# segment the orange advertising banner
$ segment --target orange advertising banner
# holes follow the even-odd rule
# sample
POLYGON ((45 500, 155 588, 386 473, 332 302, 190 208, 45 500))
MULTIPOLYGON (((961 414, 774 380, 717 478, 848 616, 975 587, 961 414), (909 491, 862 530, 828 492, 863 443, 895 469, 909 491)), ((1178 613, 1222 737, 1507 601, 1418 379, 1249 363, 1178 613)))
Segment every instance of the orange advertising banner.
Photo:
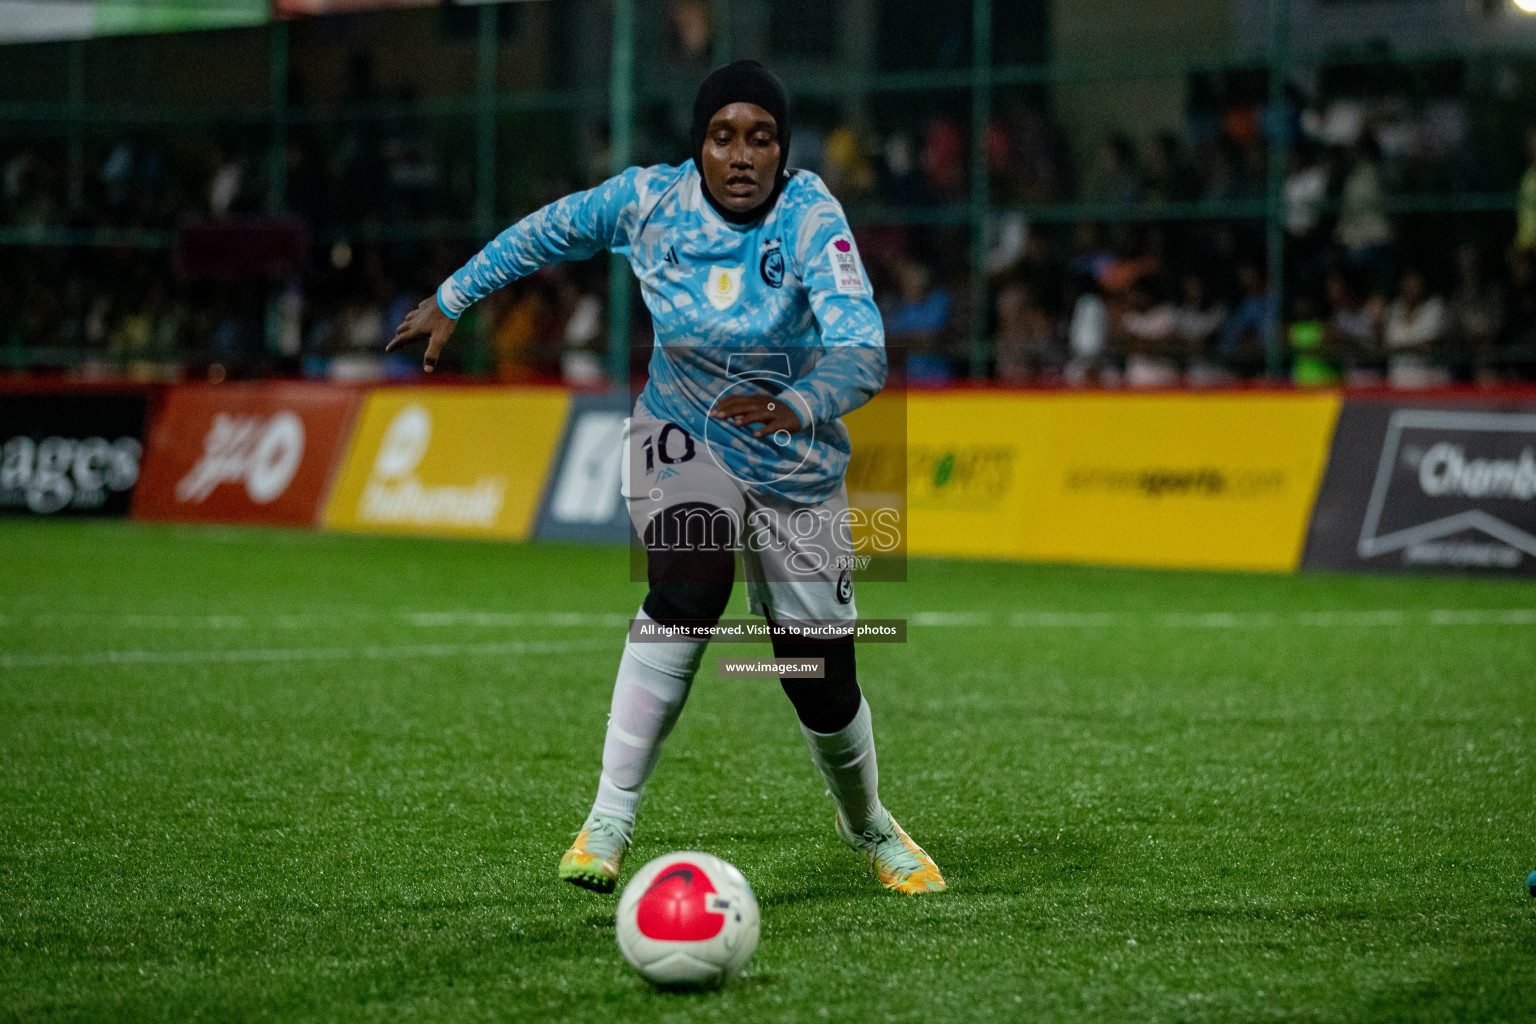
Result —
POLYGON ((333 385, 292 382, 183 386, 172 389, 152 427, 132 513, 139 520, 312 526, 318 523, 328 484, 341 452, 358 400, 357 392, 333 385))

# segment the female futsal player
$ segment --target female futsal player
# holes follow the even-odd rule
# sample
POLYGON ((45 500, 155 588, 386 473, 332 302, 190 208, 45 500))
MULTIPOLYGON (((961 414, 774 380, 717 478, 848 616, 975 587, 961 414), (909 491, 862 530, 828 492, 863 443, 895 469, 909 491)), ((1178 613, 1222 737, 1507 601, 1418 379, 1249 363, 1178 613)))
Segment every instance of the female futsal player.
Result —
POLYGON ((839 639, 806 639, 855 620, 845 486, 850 441, 839 417, 867 402, 883 387, 886 371, 883 327, 843 211, 817 175, 786 168, 790 132, 786 96, 777 78, 755 61, 741 61, 717 70, 704 81, 693 104, 692 158, 677 166, 634 167, 594 188, 554 202, 508 228, 405 318, 388 350, 426 338, 425 371, 431 372, 462 311, 498 288, 548 265, 609 251, 628 258, 654 322, 655 340, 648 381, 627 424, 624 493, 637 534, 646 541, 649 589, 618 665, 595 802, 559 868, 560 877, 591 890, 611 893, 618 880, 644 788, 688 694, 708 639, 694 635, 718 621, 731 595, 736 550, 741 552, 752 609, 778 627, 777 658, 823 658, 824 679, 782 678, 815 762, 837 803, 835 829, 844 842, 864 855, 885 887, 909 894, 943 891, 945 884, 934 863, 880 803, 870 711, 856 679, 855 645, 845 629, 839 639), (645 642, 659 626, 686 633, 667 642, 645 642))

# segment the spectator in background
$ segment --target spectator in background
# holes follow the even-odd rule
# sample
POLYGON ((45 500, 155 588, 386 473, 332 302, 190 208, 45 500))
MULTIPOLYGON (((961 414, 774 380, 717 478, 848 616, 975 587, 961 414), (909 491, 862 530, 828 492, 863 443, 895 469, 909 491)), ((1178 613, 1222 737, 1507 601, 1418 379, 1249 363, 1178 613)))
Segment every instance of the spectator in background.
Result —
POLYGON ((1248 261, 1238 267, 1238 280, 1241 296, 1238 304, 1222 326, 1217 346, 1217 357, 1223 368, 1240 375, 1258 375, 1265 366, 1274 328, 1265 273, 1257 263, 1248 261))
POLYGON ((830 190, 844 202, 854 202, 871 197, 876 184, 874 171, 857 129, 842 124, 831 132, 824 143, 822 174, 830 190))
POLYGON ((246 165, 232 145, 221 145, 215 149, 212 171, 209 180, 207 192, 208 211, 213 217, 222 219, 229 216, 234 211, 246 188, 246 165))
POLYGON ((102 186, 102 198, 105 208, 118 212, 128 204, 134 177, 134 148, 127 139, 120 139, 110 150, 100 170, 100 179, 102 186))
POLYGON ((1114 252, 1104 243, 1102 226, 1096 221, 1080 221, 1074 226, 1073 254, 1067 262, 1067 273, 1074 275, 1089 275, 1096 280, 1103 274, 1104 270, 1114 259, 1114 252))
POLYGON ((1299 387, 1329 387, 1337 385, 1341 378, 1328 354, 1325 338, 1325 322, 1321 319, 1318 302, 1311 294, 1303 293, 1297 297, 1288 331, 1291 360, 1291 381, 1299 387))
POLYGON ((927 126, 922 154, 922 170, 929 194, 939 202, 956 202, 964 199, 965 185, 965 162, 967 153, 960 130, 952 121, 935 117, 927 126))
POLYGON ((344 305, 341 344, 347 350, 362 356, 371 356, 381 347, 378 338, 383 334, 383 312, 378 302, 366 293, 354 293, 344 305))
POLYGON ((669 11, 671 54, 675 59, 690 62, 703 60, 708 56, 712 32, 710 8, 703 0, 672 0, 669 11))
POLYGON ((1394 232, 1386 211, 1386 194, 1381 175, 1379 148, 1370 134, 1365 132, 1355 145, 1350 169, 1344 181, 1340 198, 1341 208, 1335 234, 1337 240, 1347 251, 1351 263, 1365 270, 1374 289, 1382 289, 1390 269, 1388 262, 1394 232))
POLYGON ((1331 176, 1326 160, 1310 146, 1299 145, 1290 152, 1288 159, 1288 172, 1284 185, 1285 213, 1286 230, 1292 243, 1307 249, 1315 248, 1322 241, 1317 238, 1327 203, 1331 176))
POLYGON ((1517 248, 1527 250, 1536 250, 1536 123, 1528 127, 1526 140, 1530 163, 1520 181, 1518 195, 1517 225, 1515 244, 1517 248))
POLYGON ((1457 283, 1450 300, 1449 311, 1455 347, 1459 352, 1461 368, 1470 370, 1472 377, 1480 383, 1493 383, 1497 380, 1496 365, 1497 346, 1505 321, 1505 296, 1503 290, 1488 278, 1483 268, 1481 254, 1475 245, 1465 244, 1457 252, 1457 283))
POLYGON ((1312 294, 1314 307, 1322 308, 1317 301, 1328 266, 1335 256, 1328 243, 1334 224, 1328 208, 1336 178, 1334 153, 1301 140, 1290 153, 1288 173, 1284 185, 1287 271, 1290 290, 1312 294))
POLYGON ((1450 381, 1450 375, 1441 363, 1448 324, 1446 305, 1442 297, 1430 294, 1424 273, 1419 268, 1409 267, 1402 274, 1397 298, 1388 309, 1384 331, 1384 338, 1388 364, 1388 382, 1392 387, 1410 389, 1446 386, 1450 381))
POLYGON ((995 217, 989 226, 988 235, 996 237, 986 256, 986 270, 989 275, 996 275, 1007 271, 1022 258, 1032 235, 1038 237, 1039 233, 1030 231, 1027 219, 1020 211, 1007 211, 995 217))
POLYGON ((1078 276, 1077 294, 1073 303, 1068 332, 1069 360, 1064 370, 1065 381, 1074 386, 1097 384, 1116 386, 1119 382, 1118 374, 1110 364, 1108 358, 1109 312, 1094 275, 1085 273, 1078 276))
POLYGON ((911 138, 903 132, 895 132, 887 138, 883 151, 885 178, 884 190, 889 202, 898 205, 919 205, 927 203, 929 199, 922 176, 919 172, 911 138))
POLYGON ((934 284, 932 268, 911 257, 901 257, 893 268, 898 296, 883 315, 887 337, 908 350, 908 373, 912 383, 939 386, 950 382, 946 334, 952 314, 952 298, 948 289, 934 284))
POLYGON ((39 227, 53 220, 54 204, 47 182, 46 168, 34 149, 28 148, 17 152, 6 162, 0 184, 0 197, 3 201, 3 223, 24 227, 39 227))
POLYGON ((1133 146, 1123 134, 1116 133, 1106 137, 1097 148, 1083 183, 1083 198, 1089 201, 1112 204, 1128 204, 1137 201, 1140 189, 1133 146))
POLYGON ((1329 309, 1324 331, 1325 352, 1345 368, 1346 382, 1353 386, 1373 386, 1381 384, 1379 333, 1381 306, 1380 299, 1366 299, 1359 271, 1337 267, 1327 278, 1325 286, 1329 309))
POLYGON ((1042 303, 1036 287, 1032 287, 1018 274, 1007 279, 997 293, 995 302, 997 330, 994 340, 997 380, 1011 384, 1029 384, 1041 378, 1059 375, 1065 361, 1055 322, 1042 303))
POLYGON ((601 357, 601 346, 604 338, 603 305, 598 296, 581 288, 571 274, 562 277, 559 289, 560 305, 566 316, 563 332, 561 359, 561 378, 567 385, 584 388, 602 387, 606 380, 601 357))
POLYGON ((1041 300, 1044 307, 1053 312, 1059 310, 1064 282, 1063 270, 1051 246, 1048 236, 1043 231, 1028 231, 1024 241, 1023 250, 1014 267, 1023 280, 1029 284, 1034 295, 1041 300))
POLYGON ((1147 232, 1122 225, 1118 230, 1112 257, 1098 269, 1097 278, 1105 296, 1111 303, 1127 293, 1138 280, 1161 273, 1161 266, 1147 232))
POLYGON ((1162 299, 1157 278, 1148 275, 1137 279, 1127 291, 1125 309, 1113 323, 1111 338, 1125 355, 1125 383, 1131 387, 1167 388, 1176 386, 1181 378, 1176 352, 1179 347, 1177 309, 1162 299))
POLYGON ((1188 381, 1191 385, 1204 386, 1226 382, 1230 376, 1213 361, 1216 340, 1228 314, 1226 305, 1214 299, 1206 277, 1192 270, 1184 275, 1181 284, 1182 300, 1176 310, 1174 333, 1176 356, 1186 364, 1188 381))
POLYGON ((1509 255, 1510 291, 1504 341, 1498 354, 1498 364, 1505 373, 1530 378, 1536 375, 1536 248, 1513 247, 1509 255))
POLYGON ((504 382, 521 382, 533 379, 539 341, 546 331, 552 312, 547 305, 543 282, 537 274, 519 281, 509 292, 511 297, 505 311, 496 320, 493 335, 497 378, 504 382))
POLYGON ((1042 203, 1058 201, 1063 197, 1064 158, 1063 151, 1046 116, 1038 107, 1028 106, 1023 108, 1011 108, 1005 117, 1010 145, 1007 164, 1002 173, 1005 197, 1019 203, 1042 203))

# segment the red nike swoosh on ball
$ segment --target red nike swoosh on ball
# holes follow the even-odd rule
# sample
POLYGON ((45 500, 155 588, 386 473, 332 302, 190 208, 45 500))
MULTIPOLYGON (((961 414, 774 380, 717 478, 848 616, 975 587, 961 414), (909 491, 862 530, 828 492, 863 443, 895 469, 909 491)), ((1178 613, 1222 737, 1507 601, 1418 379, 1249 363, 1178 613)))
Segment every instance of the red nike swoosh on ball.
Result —
POLYGON ((667 867, 650 885, 636 907, 636 923, 641 934, 650 939, 664 941, 702 941, 715 937, 724 927, 725 914, 708 911, 708 895, 718 892, 704 871, 689 862, 678 862, 667 867))

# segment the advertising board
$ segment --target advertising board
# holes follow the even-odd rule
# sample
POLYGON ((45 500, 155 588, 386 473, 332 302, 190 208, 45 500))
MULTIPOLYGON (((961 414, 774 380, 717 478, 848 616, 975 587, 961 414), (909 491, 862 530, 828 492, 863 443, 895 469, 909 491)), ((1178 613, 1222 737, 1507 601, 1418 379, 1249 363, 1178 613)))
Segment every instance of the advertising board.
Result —
POLYGON ((139 480, 143 437, 149 402, 147 391, 103 392, 84 390, 0 395, 0 513, 43 516, 126 515, 139 480))
POLYGON ((150 520, 316 526, 325 496, 359 398, 354 390, 328 385, 296 382, 181 386, 171 390, 150 431, 142 479, 133 505, 134 518, 150 520))
POLYGON ((531 534, 539 502, 566 418, 571 396, 554 388, 399 387, 374 390, 366 398, 322 519, 327 528, 366 532, 525 540, 531 534))
POLYGON ((541 502, 535 533, 539 539, 596 542, 624 543, 630 538, 631 526, 621 491, 624 419, 630 414, 631 398, 622 392, 617 394, 575 394, 541 502))
POLYGON ((1076 395, 960 394, 909 395, 908 490, 912 554, 1009 558, 1119 565, 1288 571, 1297 567, 1340 401, 1336 396, 1281 394, 1076 395))
POLYGON ((1311 523, 1304 563, 1308 568, 1392 571, 1477 571, 1511 575, 1536 573, 1536 404, 1351 402, 1341 415, 1330 462, 1311 523))

